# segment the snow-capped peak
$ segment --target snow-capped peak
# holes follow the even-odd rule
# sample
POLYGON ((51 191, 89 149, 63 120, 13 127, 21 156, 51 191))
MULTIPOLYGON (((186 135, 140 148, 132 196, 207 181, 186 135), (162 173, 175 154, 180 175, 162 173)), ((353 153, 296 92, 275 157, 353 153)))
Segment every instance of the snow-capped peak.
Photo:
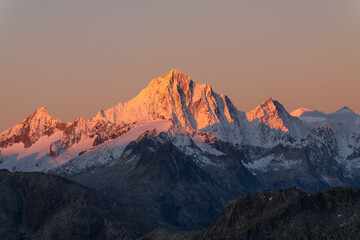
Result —
POLYGON ((53 120, 52 116, 48 113, 46 107, 43 107, 36 109, 30 116, 25 119, 22 123, 29 123, 31 121, 42 121, 44 123, 49 122, 53 120))
POLYGON ((269 98, 264 102, 251 111, 246 113, 247 118, 249 122, 256 126, 254 132, 259 131, 257 126, 260 125, 260 132, 264 133, 260 137, 261 141, 267 142, 271 145, 279 141, 297 141, 307 134, 309 130, 307 126, 301 121, 296 117, 291 116, 282 105, 277 101, 271 98, 269 98))
POLYGON ((273 98, 268 98, 266 101, 261 104, 251 111, 246 113, 249 122, 251 122, 257 119, 264 124, 269 127, 275 129, 280 129, 280 130, 285 132, 289 132, 288 128, 284 125, 283 118, 286 117, 286 118, 290 116, 283 106, 277 101, 272 99, 273 98))
POLYGON ((338 110, 333 113, 332 113, 328 115, 336 116, 349 117, 358 116, 357 114, 352 111, 349 107, 346 106, 338 110))
POLYGON ((298 109, 297 109, 291 112, 290 115, 296 117, 300 117, 303 113, 308 112, 314 111, 306 108, 300 108, 298 109))
POLYGON ((48 114, 47 109, 46 107, 41 107, 37 109, 36 109, 34 113, 41 113, 48 114))
POLYGON ((60 128, 64 128, 66 123, 63 123, 58 120, 54 120, 51 116, 47 111, 45 107, 42 107, 37 109, 30 115, 20 123, 0 134, 0 147, 5 147, 13 145, 11 144, 22 142, 25 148, 29 147, 38 140, 41 136, 45 135, 50 136, 60 128))
MULTIPOLYGON (((65 123, 58 120, 54 120, 44 107, 38 109, 19 124, 0 134, 0 142, 1 156, 0 166, 8 169, 31 170, 48 169, 76 158, 80 165, 89 166, 83 160, 89 157, 97 163, 105 163, 97 156, 106 155, 103 159, 109 160, 113 157, 120 157, 126 145, 131 141, 135 140, 143 133, 157 135, 163 131, 171 137, 176 137, 183 134, 191 138, 203 153, 219 155, 209 145, 218 140, 235 144, 256 146, 270 148, 280 144, 290 145, 304 144, 303 139, 311 133, 310 128, 314 126, 331 126, 335 141, 329 141, 338 145, 344 157, 348 156, 352 149, 360 149, 359 139, 360 125, 360 117, 348 108, 343 108, 333 114, 327 114, 303 108, 296 110, 290 115, 280 103, 272 98, 268 99, 248 113, 238 111, 227 96, 217 94, 209 85, 196 83, 185 73, 175 69, 162 76, 154 79, 136 97, 125 103, 120 103, 113 107, 106 110, 100 110, 98 114, 90 120, 80 117, 71 122, 65 123)), ((181 142, 187 146, 185 140, 180 138, 181 142)))
POLYGON ((191 78, 186 74, 176 69, 172 69, 168 74, 166 74, 160 78, 166 79, 170 81, 176 81, 183 82, 187 82, 187 83, 191 81, 191 78))
POLYGON ((151 81, 148 86, 144 89, 134 98, 128 102, 124 103, 120 103, 114 107, 104 111, 100 111, 93 120, 99 119, 106 120, 112 123, 125 123, 140 122, 158 119, 172 119, 177 124, 188 129, 202 129, 209 126, 224 120, 229 122, 233 121, 231 114, 233 110, 228 108, 230 102, 225 96, 221 96, 213 92, 212 88, 206 84, 198 84, 191 80, 189 76, 182 72, 177 70, 172 70, 168 73, 151 81))

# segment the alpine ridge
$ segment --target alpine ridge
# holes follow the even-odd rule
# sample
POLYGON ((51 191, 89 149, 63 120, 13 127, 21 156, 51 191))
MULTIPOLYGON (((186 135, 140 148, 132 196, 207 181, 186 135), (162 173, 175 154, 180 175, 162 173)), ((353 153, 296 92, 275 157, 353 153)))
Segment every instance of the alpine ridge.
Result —
POLYGON ((360 116, 347 107, 329 114, 303 108, 289 113, 282 104, 273 98, 269 98, 250 112, 239 111, 227 96, 215 92, 209 85, 196 83, 186 74, 176 69, 153 80, 139 94, 129 101, 98 112, 91 120, 80 117, 66 123, 52 118, 45 108, 40 108, 18 124, 0 134, 0 168, 12 171, 43 172, 62 176, 82 184, 126 205, 130 212, 148 219, 145 223, 150 230, 159 226, 186 229, 205 227, 212 222, 226 202, 243 194, 258 191, 273 191, 281 188, 296 187, 306 191, 311 191, 338 186, 360 187, 360 116), (139 206, 149 206, 139 213, 139 206))
POLYGON ((12 170, 32 171, 32 169, 43 171, 62 164, 77 156, 78 154, 98 145, 119 137, 133 128, 153 121, 164 120, 171 121, 172 125, 168 130, 174 134, 186 133, 195 136, 197 131, 213 132, 220 137, 226 137, 228 141, 234 138, 241 142, 243 127, 238 122, 246 121, 245 114, 238 111, 226 96, 216 94, 209 85, 196 83, 187 75, 177 70, 173 70, 167 74, 154 80, 134 98, 128 102, 118 104, 114 107, 106 110, 100 110, 98 114, 89 120, 79 117, 72 122, 64 123, 59 120, 53 120, 44 107, 40 108, 19 124, 4 132, 0 136, 0 145, 4 162, 3 167, 12 170), (235 125, 238 129, 234 132, 231 125, 235 125), (231 131, 233 136, 229 135, 231 131))
POLYGON ((42 108, 37 109, 29 116, 17 125, 2 133, 1 134, 0 147, 5 148, 15 143, 23 143, 25 148, 29 147, 37 141, 42 136, 47 135, 51 135, 57 131, 64 128, 66 125, 59 120, 54 120, 47 111, 45 107, 40 107, 42 108))
POLYGON ((252 122, 257 125, 263 126, 262 131, 265 131, 259 138, 262 139, 268 139, 272 142, 277 141, 277 139, 282 139, 286 141, 295 141, 300 139, 308 133, 308 130, 304 124, 296 118, 290 115, 283 106, 277 101, 270 98, 263 103, 251 111, 246 113, 247 118, 249 122, 252 122), (270 134, 275 134, 275 136, 269 138, 270 134), (266 132, 266 129, 270 129, 273 131, 266 132))
POLYGON ((148 86, 144 89, 134 98, 126 103, 120 103, 114 107, 98 113, 94 119, 105 119, 112 123, 120 123, 122 122, 129 123, 137 121, 147 121, 157 119, 173 119, 177 125, 181 126, 187 129, 199 130, 224 121, 233 122, 235 116, 230 115, 234 111, 234 107, 226 96, 216 94, 208 84, 198 84, 191 80, 189 76, 177 70, 172 70, 167 74, 159 78, 152 80, 148 86))
POLYGON ((313 117, 316 112, 305 109, 299 110, 295 113, 289 114, 279 102, 270 98, 251 111, 246 113, 238 111, 227 96, 216 94, 208 84, 198 84, 183 72, 174 69, 167 74, 153 80, 136 97, 125 103, 119 103, 115 107, 100 111, 91 119, 78 118, 71 122, 66 123, 53 119, 44 107, 38 109, 19 124, 0 134, 0 148, 3 167, 12 170, 32 171, 36 164, 38 170, 46 170, 65 163, 82 153, 124 135, 132 129, 142 125, 161 120, 167 125, 167 120, 171 122, 169 128, 163 130, 173 135, 185 134, 202 139, 203 142, 210 138, 243 145, 273 147, 279 144, 296 144, 308 136, 315 125, 324 126, 331 126, 335 132, 341 132, 340 125, 329 119, 345 120, 349 127, 349 119, 353 119, 350 128, 345 126, 346 135, 336 139, 342 146, 336 146, 342 154, 344 159, 350 151, 348 142, 358 147, 356 140, 357 132, 360 128, 358 116, 346 107, 332 114, 313 117))

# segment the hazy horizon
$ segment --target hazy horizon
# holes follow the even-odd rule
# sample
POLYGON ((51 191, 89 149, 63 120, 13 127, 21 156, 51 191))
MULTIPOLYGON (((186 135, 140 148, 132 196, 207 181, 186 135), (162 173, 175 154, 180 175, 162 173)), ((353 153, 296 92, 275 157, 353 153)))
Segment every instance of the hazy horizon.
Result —
POLYGON ((348 105, 356 113, 360 113, 360 11, 360 2, 356 0, 338 1, 334 0, 304 1, 299 2, 258 0, 254 1, 183 1, 179 2, 158 0, 148 1, 59 1, 36 0, 25 2, 20 0, 0 1, 0 77, 1 81, 0 108, 3 117, 0 123, 0 133, 17 124, 39 107, 45 106, 53 117, 66 122, 81 116, 91 118, 101 109, 106 109, 120 102, 125 102, 136 96, 153 79, 161 76, 173 69, 178 69, 186 73, 197 83, 209 83, 218 94, 226 94, 240 111, 249 111, 270 97, 280 101, 289 112, 302 107, 329 113, 348 105))

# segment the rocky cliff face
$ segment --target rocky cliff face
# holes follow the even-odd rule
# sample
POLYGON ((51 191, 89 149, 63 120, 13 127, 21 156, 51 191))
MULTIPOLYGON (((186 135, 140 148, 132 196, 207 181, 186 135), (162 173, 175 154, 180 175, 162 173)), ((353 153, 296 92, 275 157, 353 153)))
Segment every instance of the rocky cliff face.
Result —
POLYGON ((56 166, 61 165, 75 157, 80 153, 105 142, 116 138, 124 134, 133 128, 133 124, 127 124, 123 123, 117 124, 113 124, 105 120, 95 119, 87 120, 82 117, 80 117, 71 122, 65 123, 58 120, 54 120, 46 110, 45 108, 40 108, 20 123, 12 128, 0 134, 0 147, 3 160, 0 165, 3 168, 14 171, 45 171, 56 166))
POLYGON ((125 122, 130 123, 136 121, 163 118, 168 119, 172 118, 176 123, 187 129, 202 129, 211 125, 224 121, 233 122, 235 117, 230 114, 235 110, 230 101, 225 96, 216 94, 208 84, 198 84, 191 80, 189 76, 177 70, 173 70, 160 78, 153 79, 149 85, 134 98, 126 103, 120 103, 115 107, 98 113, 97 118, 105 118, 111 122, 125 122))
POLYGON ((38 109, 32 114, 25 119, 17 125, 4 132, 0 134, 0 148, 6 148, 11 146, 17 143, 23 143, 25 149, 30 147, 43 136, 50 136, 56 132, 65 129, 65 124, 59 120, 54 120, 49 114, 46 110, 47 109, 43 107, 38 109))
POLYGON ((204 154, 188 136, 180 135, 172 139, 165 133, 156 136, 153 130, 144 135, 140 136, 137 140, 129 143, 120 157, 113 159, 104 165, 74 173, 67 171, 66 165, 72 164, 71 162, 53 171, 57 174, 61 174, 124 204, 131 213, 144 220, 145 224, 151 229, 162 227, 170 228, 193 229, 209 226, 224 205, 231 199, 235 198, 243 193, 255 191, 260 188, 260 184, 242 164, 234 158, 224 155, 218 155, 204 154), (187 155, 179 148, 186 148, 187 155))
POLYGON ((232 201, 224 208, 215 222, 211 227, 203 230, 192 232, 170 232, 158 231, 150 233, 142 239, 152 240, 156 240, 197 239, 224 239, 228 240, 253 239, 360 239, 359 235, 360 231, 360 190, 348 188, 335 188, 309 194, 293 188, 292 189, 282 190, 272 194, 266 193, 246 194, 236 200, 232 201))
POLYGON ((252 124, 248 127, 252 130, 250 130, 255 137, 255 140, 250 141, 247 143, 251 145, 264 146, 273 146, 279 143, 294 143, 298 141, 309 133, 309 128, 302 122, 298 118, 291 116, 281 104, 277 101, 270 98, 263 103, 251 111, 246 113, 247 119, 252 124))

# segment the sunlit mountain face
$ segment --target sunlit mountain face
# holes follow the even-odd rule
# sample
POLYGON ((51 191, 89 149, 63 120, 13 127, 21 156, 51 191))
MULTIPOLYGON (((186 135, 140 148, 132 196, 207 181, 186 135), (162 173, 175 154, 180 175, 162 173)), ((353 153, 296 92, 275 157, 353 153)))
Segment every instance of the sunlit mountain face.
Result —
POLYGON ((82 184, 126 206, 130 212, 146 220, 143 224, 149 229, 173 227, 184 229, 195 229, 209 226, 228 201, 246 193, 261 191, 273 191, 281 188, 296 187, 306 191, 312 191, 337 186, 360 187, 360 117, 347 107, 330 114, 302 108, 290 113, 275 99, 269 98, 248 113, 238 110, 226 95, 216 93, 210 85, 197 83, 186 74, 177 70, 172 71, 151 81, 135 98, 105 110, 100 110, 91 120, 80 117, 68 123, 52 118, 44 107, 38 109, 18 124, 0 134, 0 168, 11 171, 42 172, 62 176, 82 184))
POLYGON ((296 110, 289 114, 279 102, 270 98, 251 111, 246 113, 238 110, 226 95, 218 95, 208 84, 198 84, 182 71, 173 70, 163 76, 155 79, 135 97, 126 103, 120 103, 113 107, 106 110, 101 110, 91 119, 78 118, 71 122, 66 123, 52 118, 45 108, 38 109, 19 124, 2 133, 0 137, 1 156, 3 160, 2 167, 11 170, 21 170, 28 171, 37 170, 44 171, 63 164, 76 157, 82 152, 109 145, 116 147, 116 142, 121 142, 119 146, 136 139, 142 131, 156 129, 158 133, 163 131, 173 136, 181 134, 189 135, 203 146, 207 145, 205 137, 243 145, 274 147, 279 143, 294 145, 307 136, 316 125, 335 128, 337 132, 342 132, 341 123, 346 130, 346 135, 339 139, 341 146, 337 146, 343 157, 355 147, 353 142, 359 128, 359 116, 346 107, 332 114, 326 115, 317 111, 313 111, 303 108, 296 110), (126 140, 120 141, 119 137, 126 140), (140 131, 135 129, 141 127, 140 131))
POLYGON ((42 171, 61 165, 75 157, 80 153, 105 143, 112 145, 121 138, 126 143, 137 138, 142 133, 134 128, 141 127, 140 131, 151 130, 156 127, 158 132, 164 131, 174 136, 181 134, 186 134, 201 142, 205 141, 204 137, 239 143, 263 144, 255 138, 262 138, 262 133, 256 130, 259 124, 275 130, 280 137, 291 135, 282 118, 291 118, 284 108, 277 102, 270 99, 252 111, 246 114, 236 109, 227 96, 216 94, 208 84, 196 84, 188 75, 177 70, 173 70, 167 74, 154 80, 134 98, 127 102, 118 104, 114 107, 106 110, 101 110, 91 119, 78 118, 71 122, 66 123, 53 119, 44 107, 37 110, 19 124, 1 134, 0 143, 5 168, 12 170, 32 171, 32 168, 42 171), (253 137, 255 131, 257 136, 253 137))

